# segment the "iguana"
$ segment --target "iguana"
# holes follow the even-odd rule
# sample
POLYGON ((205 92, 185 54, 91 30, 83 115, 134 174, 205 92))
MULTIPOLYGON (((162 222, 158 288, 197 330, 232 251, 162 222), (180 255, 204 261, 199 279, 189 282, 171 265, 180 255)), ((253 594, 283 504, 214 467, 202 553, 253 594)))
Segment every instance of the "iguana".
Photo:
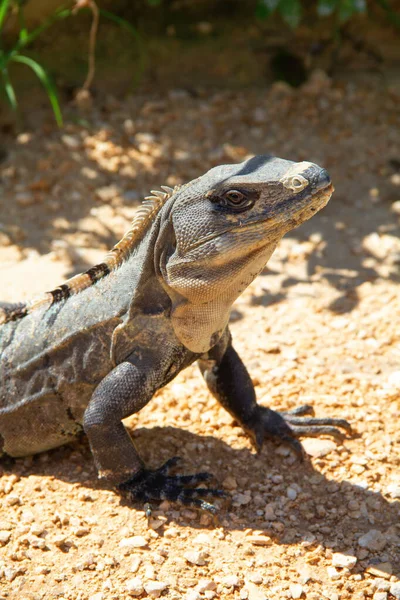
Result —
POLYGON ((286 441, 301 451, 298 435, 337 434, 336 427, 349 428, 348 423, 342 419, 301 417, 302 409, 280 413, 257 404, 250 376, 232 345, 228 324, 232 304, 263 268, 283 235, 311 217, 327 203, 334 190, 327 171, 310 162, 295 163, 266 155, 251 158, 242 163, 217 166, 188 184, 153 192, 138 209, 130 229, 102 262, 31 302, 16 305, 2 304, 0 310, 0 437, 3 453, 15 457, 35 454, 67 443, 83 430, 87 435, 99 476, 144 502, 166 499, 210 509, 214 507, 203 498, 223 495, 221 490, 193 487, 210 478, 210 474, 170 475, 170 469, 177 463, 175 458, 154 471, 146 468, 121 420, 137 412, 150 401, 155 392, 170 381, 184 368, 196 361, 211 392, 252 438, 258 450, 267 436, 286 441))

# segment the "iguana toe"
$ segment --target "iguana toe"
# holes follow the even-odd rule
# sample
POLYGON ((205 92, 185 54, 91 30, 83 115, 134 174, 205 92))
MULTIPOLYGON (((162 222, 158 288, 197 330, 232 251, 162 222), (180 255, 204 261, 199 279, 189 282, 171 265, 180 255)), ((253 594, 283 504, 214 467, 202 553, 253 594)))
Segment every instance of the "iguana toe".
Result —
POLYGON ((153 470, 144 469, 127 481, 118 486, 121 491, 129 493, 132 499, 139 501, 146 502, 167 500, 180 503, 185 505, 203 509, 213 513, 217 510, 215 506, 202 499, 205 497, 226 497, 226 493, 222 490, 216 489, 185 487, 188 486, 193 486, 209 480, 213 477, 210 473, 204 472, 191 475, 169 475, 169 472, 177 463, 180 458, 176 457, 169 460, 163 465, 157 469, 153 470))

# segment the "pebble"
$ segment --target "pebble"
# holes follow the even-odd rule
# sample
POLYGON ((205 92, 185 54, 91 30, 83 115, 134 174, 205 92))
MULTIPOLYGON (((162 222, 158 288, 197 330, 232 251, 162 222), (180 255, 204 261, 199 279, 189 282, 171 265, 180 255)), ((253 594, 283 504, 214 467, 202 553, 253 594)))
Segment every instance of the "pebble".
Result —
POLYGON ((307 454, 315 458, 323 457, 334 451, 337 447, 336 443, 331 440, 326 439, 310 438, 306 438, 302 440, 302 444, 307 454))
POLYGON ((213 590, 217 587, 214 581, 209 579, 202 579, 197 583, 196 588, 195 588, 197 592, 202 593, 203 593, 208 590, 213 590))
POLYGON ((276 505, 274 502, 270 502, 272 503, 268 503, 265 507, 264 514, 265 519, 267 520, 274 521, 276 518, 275 511, 276 505))
POLYGON ((335 567, 331 566, 327 568, 327 571, 329 579, 334 580, 332 581, 340 579, 341 575, 341 574, 335 567))
POLYGON ((289 589, 291 596, 291 598, 296 599, 300 599, 303 593, 303 589, 302 585, 298 584, 290 584, 289 589))
POLYGON ((184 552, 184 557, 189 563, 194 564, 198 566, 202 566, 205 565, 204 554, 204 552, 200 551, 192 550, 194 551, 189 551, 185 553, 184 552))
POLYGON ((375 565, 371 565, 367 567, 366 572, 373 575, 377 577, 381 577, 385 579, 390 579, 390 577, 392 573, 392 564, 389 562, 384 562, 375 565))
POLYGON ((400 600, 400 581, 393 583, 390 588, 390 594, 396 598, 396 600, 400 600))
POLYGON ((393 498, 400 498, 400 484, 394 483, 389 485, 388 484, 387 490, 388 494, 393 498))
POLYGON ((89 596, 89 600, 104 600, 104 594, 101 592, 99 592, 89 596))
POLYGON ((147 546, 148 544, 147 540, 142 536, 133 536, 128 538, 124 538, 120 541, 119 546, 122 548, 139 548, 147 546))
POLYGON ((332 558, 332 565, 335 567, 349 568, 350 570, 353 566, 354 567, 357 562, 357 557, 351 555, 339 553, 333 553, 332 558))
POLYGON ((376 592, 373 596, 373 600, 387 600, 388 596, 386 592, 376 592))
POLYGON ((144 584, 144 588, 147 594, 152 597, 154 598, 158 598, 161 594, 168 586, 168 584, 163 582, 153 581, 149 581, 144 584))
POLYGON ((189 590, 184 597, 184 600, 201 600, 201 596, 199 592, 195 590, 189 590))
POLYGON ((2 530, 4 531, 0 531, 0 545, 2 546, 6 544, 7 544, 10 539, 11 535, 11 532, 2 530))
POLYGON ((248 593, 248 597, 247 595, 248 600, 266 600, 266 596, 264 592, 253 583, 250 581, 246 581, 246 589, 248 593))
POLYGON ((262 573, 258 571, 253 571, 255 572, 248 573, 247 577, 249 581, 255 583, 255 584, 259 584, 263 583, 263 577, 262 573))
POLYGON ((144 588, 142 580, 140 577, 135 577, 130 579, 125 582, 126 588, 129 594, 133 596, 138 596, 142 594, 144 590, 144 588))
POLYGON ((237 483, 236 479, 232 476, 228 476, 223 480, 222 485, 225 489, 232 490, 236 489, 237 487, 237 483))
POLYGON ((269 546, 273 543, 272 542, 271 538, 265 535, 251 535, 253 536, 249 536, 245 539, 248 541, 253 545, 260 546, 269 546))
POLYGON ((141 559, 139 556, 135 556, 132 561, 130 570, 132 573, 136 573, 138 570, 141 563, 141 559))
POLYGON ((378 530, 372 529, 358 539, 358 543, 362 548, 366 548, 372 551, 379 551, 383 550, 386 545, 387 541, 383 534, 378 530))
POLYGON ((294 501, 297 497, 297 491, 293 488, 292 487, 288 487, 286 491, 287 496, 290 500, 294 501))
POLYGON ((222 578, 221 581, 225 586, 232 587, 238 587, 240 582, 239 578, 235 575, 229 575, 222 578))

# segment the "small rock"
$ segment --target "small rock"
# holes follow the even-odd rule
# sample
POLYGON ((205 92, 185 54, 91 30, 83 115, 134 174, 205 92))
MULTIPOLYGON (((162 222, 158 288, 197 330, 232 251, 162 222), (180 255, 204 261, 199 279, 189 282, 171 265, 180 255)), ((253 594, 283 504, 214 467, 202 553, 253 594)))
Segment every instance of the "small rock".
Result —
POLYGON ((1 532, 0 530, 0 545, 3 546, 9 542, 11 536, 11 532, 2 530, 1 532))
POLYGON ((101 592, 99 592, 94 594, 90 596, 89 595, 89 600, 104 600, 104 594, 101 592))
POLYGON ((253 571, 255 572, 248 573, 247 577, 249 581, 256 584, 260 584, 263 583, 263 578, 262 574, 258 571, 253 571))
POLYGON ((201 579, 196 586, 196 591, 200 593, 203 593, 208 590, 215 590, 216 586, 215 582, 213 580, 207 579, 201 579))
POLYGON ((356 565, 357 561, 357 557, 350 555, 339 553, 333 553, 332 558, 332 565, 335 567, 349 568, 350 569, 356 565))
POLYGON ((379 592, 375 592, 375 594, 373 596, 373 600, 387 600, 388 596, 386 592, 381 592, 381 591, 379 592))
POLYGON ((264 514, 265 519, 267 520, 274 521, 276 518, 275 511, 276 505, 274 502, 270 502, 272 503, 268 503, 265 507, 264 514))
POLYGON ((287 496, 290 500, 294 501, 297 497, 297 491, 293 488, 292 487, 288 487, 286 491, 287 496))
POLYGON ((253 583, 250 581, 246 581, 246 584, 245 589, 247 590, 248 594, 248 600, 265 600, 266 596, 264 592, 253 583))
POLYGON ((189 590, 184 597, 184 600, 201 600, 201 596, 199 592, 195 590, 189 590))
POLYGON ((400 498, 400 484, 394 483, 389 485, 388 485, 387 489, 388 495, 389 493, 392 498, 400 498))
POLYGON ((302 585, 298 584, 290 584, 289 589, 291 596, 294 599, 300 599, 303 593, 303 589, 302 585))
POLYGON ((72 135, 65 134, 61 136, 61 139, 63 143, 67 148, 72 149, 77 149, 81 146, 81 141, 72 135))
POLYGON ((163 582, 153 581, 148 581, 148 582, 144 584, 144 588, 147 594, 152 597, 154 598, 158 598, 161 594, 168 586, 168 584, 163 582))
POLYGON ((137 556, 135 556, 132 561, 130 570, 132 573, 136 573, 138 570, 141 563, 141 558, 137 556))
POLYGON ((253 545, 260 546, 268 546, 272 544, 272 541, 270 537, 265 535, 251 535, 253 536, 249 536, 245 539, 248 541, 253 545))
POLYGON ((390 588, 390 594, 396 598, 396 600, 400 600, 400 581, 393 583, 390 588))
POLYGON ((147 546, 148 544, 146 540, 143 536, 133 536, 128 538, 124 538, 120 541, 119 546, 122 548, 131 548, 131 549, 135 548, 139 548, 147 546))
POLYGON ((315 458, 322 457, 326 456, 337 448, 336 443, 331 440, 326 439, 310 438, 306 438, 302 440, 302 444, 307 454, 315 458))
POLYGON ((359 538, 358 543, 362 548, 366 548, 372 551, 379 551, 383 550, 387 543, 386 539, 383 535, 379 530, 372 529, 365 534, 359 538))
POLYGON ((202 566, 205 565, 204 554, 204 552, 193 550, 195 551, 189 551, 185 553, 184 552, 184 557, 189 563, 194 564, 198 566, 202 566))
POLYGON ((7 497, 6 501, 9 506, 11 506, 20 505, 21 503, 20 497, 16 495, 12 494, 11 494, 7 497))
POLYGON ((221 581, 223 584, 224 585, 228 587, 238 587, 239 585, 239 578, 235 575, 229 575, 222 578, 221 581))
POLYGON ((371 565, 367 567, 366 571, 370 574, 371 574, 377 577, 381 577, 385 579, 390 579, 390 577, 392 573, 392 564, 389 562, 383 562, 385 563, 380 563, 375 565, 371 565))
POLYGON ((130 595, 134 596, 138 596, 142 594, 144 590, 144 588, 142 580, 140 577, 135 577, 126 581, 125 584, 127 590, 130 595))
POLYGON ((340 579, 341 575, 341 573, 337 571, 337 570, 335 567, 331 566, 327 568, 328 577, 332 580, 336 580, 340 579))
POLYGON ((236 489, 237 488, 237 484, 236 479, 232 476, 227 476, 222 483, 222 485, 225 489, 232 490, 236 489))

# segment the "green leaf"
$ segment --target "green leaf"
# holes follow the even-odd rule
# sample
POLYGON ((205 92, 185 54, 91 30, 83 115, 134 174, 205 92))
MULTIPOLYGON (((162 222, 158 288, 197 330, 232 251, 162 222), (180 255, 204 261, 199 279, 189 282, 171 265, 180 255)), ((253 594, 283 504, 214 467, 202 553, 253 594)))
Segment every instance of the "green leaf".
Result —
POLYGON ((45 89, 51 103, 56 121, 59 127, 62 127, 63 123, 61 111, 55 87, 44 69, 41 65, 31 58, 23 55, 16 55, 11 58, 12 61, 24 64, 30 67, 38 77, 45 89))
POLYGON ((7 13, 10 1, 11 0, 0 0, 0 33, 5 18, 7 13))
POLYGON ((259 0, 257 4, 256 11, 256 16, 261 19, 265 19, 269 17, 277 7, 279 3, 279 0, 259 0))
POLYGON ((18 105, 14 89, 8 75, 8 71, 4 68, 1 73, 3 78, 5 91, 10 105, 14 112, 17 112, 18 108, 18 105))
POLYGON ((337 8, 340 2, 340 0, 318 0, 317 9, 317 14, 322 17, 328 16, 332 15, 337 8))
POLYGON ((47 19, 40 25, 36 28, 21 39, 20 38, 16 48, 18 50, 25 47, 37 38, 40 33, 52 25, 56 21, 60 19, 64 19, 72 14, 72 11, 68 9, 59 8, 54 14, 47 19))
POLYGON ((299 25, 302 13, 302 8, 299 0, 280 0, 278 7, 279 12, 284 20, 290 27, 295 28, 299 25))
POLYGON ((338 16, 340 24, 341 23, 348 21, 355 11, 355 0, 340 0, 338 11, 338 16))

